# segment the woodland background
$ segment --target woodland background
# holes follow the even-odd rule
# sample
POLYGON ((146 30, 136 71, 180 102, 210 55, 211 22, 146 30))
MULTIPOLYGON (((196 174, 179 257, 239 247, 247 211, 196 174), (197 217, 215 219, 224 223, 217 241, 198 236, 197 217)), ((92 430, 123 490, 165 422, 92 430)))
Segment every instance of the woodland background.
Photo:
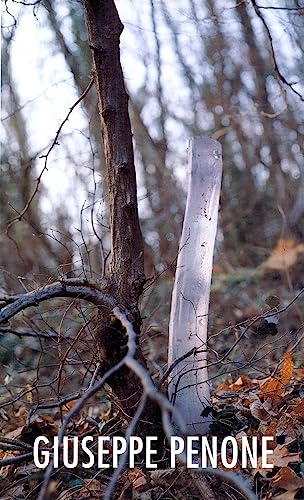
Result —
MULTIPOLYGON (((303 366, 303 295, 290 304, 304 286, 304 173, 303 142, 304 6, 297 0, 250 1, 182 0, 175 2, 130 0, 116 3, 125 28, 120 45, 134 139, 140 220, 145 242, 145 271, 149 279, 141 298, 140 309, 144 322, 140 341, 150 371, 157 381, 166 369, 167 335, 171 294, 186 197, 187 141, 189 137, 205 134, 218 139, 223 147, 224 172, 213 275, 209 329, 211 362, 222 356, 243 332, 248 319, 272 310, 273 317, 255 323, 222 366, 209 370, 215 388, 229 377, 230 382, 244 373, 251 377, 267 377, 286 351, 291 350, 296 368, 303 366), (287 309, 277 316, 278 306, 287 309)), ((71 114, 57 139, 56 133, 69 110, 85 90, 91 78, 91 58, 82 6, 78 1, 46 1, 40 2, 3 1, 2 44, 2 117, 0 243, 1 286, 3 294, 16 294, 31 290, 62 277, 88 278, 101 282, 108 265, 109 245, 107 191, 96 94, 93 87, 71 114)), ((1 397, 3 410, 8 411, 14 401, 27 405, 49 397, 49 385, 58 398, 68 396, 91 379, 98 363, 93 328, 88 321, 90 307, 60 299, 20 315, 13 326, 0 328, 1 397), (52 386, 52 375, 59 371, 60 376, 52 386)), ((111 405, 106 396, 102 394, 105 416, 111 405)))

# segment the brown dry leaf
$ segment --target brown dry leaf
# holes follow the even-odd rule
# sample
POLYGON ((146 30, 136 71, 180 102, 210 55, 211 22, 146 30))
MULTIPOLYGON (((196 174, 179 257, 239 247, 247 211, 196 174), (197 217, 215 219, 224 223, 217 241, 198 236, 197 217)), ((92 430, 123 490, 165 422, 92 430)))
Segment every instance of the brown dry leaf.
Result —
POLYGON ((63 407, 62 408, 62 413, 65 415, 67 413, 76 405, 77 401, 70 401, 66 403, 65 403, 63 407))
POLYGON ((244 375, 241 375, 236 381, 229 384, 226 382, 222 383, 217 389, 217 391, 235 391, 239 390, 243 388, 251 388, 257 385, 257 383, 251 380, 248 376, 244 375))
POLYGON ((28 410, 25 405, 21 405, 17 410, 13 410, 15 420, 18 422, 19 426, 24 425, 26 424, 28 415, 28 410))
POLYGON ((77 497, 80 498, 87 498, 89 494, 91 498, 101 499, 101 493, 102 495, 105 491, 106 487, 100 483, 97 479, 86 479, 83 486, 79 492, 77 492, 77 497))
POLYGON ((168 484, 167 481, 173 477, 175 473, 175 469, 165 469, 163 470, 155 470, 150 472, 151 483, 154 487, 157 485, 168 484))
MULTIPOLYGON (((270 424, 265 430, 264 435, 269 436, 275 436, 277 431, 278 425, 278 420, 273 420, 270 424)), ((269 448, 271 448, 270 443, 268 443, 269 448)), ((273 442, 274 446, 275 446, 275 441, 274 444, 273 442)))
POLYGON ((304 244, 299 244, 297 245, 295 241, 290 239, 279 239, 276 246, 269 257, 260 267, 264 269, 275 270, 286 270, 293 266, 297 261, 299 254, 304 251, 304 244))
POLYGON ((273 498, 273 500, 294 500, 295 496, 297 492, 297 490, 292 490, 294 491, 287 491, 281 494, 271 498, 273 498))
POLYGON ((0 411, 0 429, 1 433, 6 435, 6 433, 10 431, 14 431, 15 429, 25 425, 27 420, 28 412, 27 408, 23 405, 18 408, 14 408, 13 406, 7 408, 6 412, 0 411))
POLYGON ((297 406, 292 406, 292 409, 290 413, 291 415, 292 416, 303 420, 304 418, 304 398, 300 398, 302 399, 296 399, 291 403, 297 403, 297 406))
POLYGON ((299 462, 300 460, 300 454, 298 453, 290 453, 286 445, 277 445, 269 459, 276 467, 287 467, 288 464, 292 462, 299 462))
POLYGON ((260 392, 260 396, 270 398, 273 402, 278 403, 282 397, 285 387, 289 382, 292 376, 294 368, 294 364, 292 358, 291 352, 286 352, 283 359, 283 364, 279 376, 276 378, 269 378, 266 382, 262 383, 260 392))
POLYGON ((304 480, 297 475, 290 467, 282 467, 278 473, 271 479, 270 484, 273 487, 281 488, 290 491, 296 491, 304 486, 304 480))
POLYGON ((7 438, 12 439, 17 439, 21 437, 22 431, 23 431, 25 426, 23 425, 22 427, 18 427, 3 435, 7 438))
POLYGON ((265 423, 269 423, 271 421, 271 417, 270 415, 263 406, 262 402, 258 399, 257 399, 250 404, 250 409, 252 416, 256 418, 258 420, 265 423))
POLYGON ((292 439, 300 439, 303 434, 303 425, 300 421, 299 417, 294 417, 289 414, 286 409, 282 409, 281 415, 277 421, 278 424, 277 429, 277 435, 283 434, 287 436, 292 439))
MULTIPOLYGON (((273 452, 273 454, 268 457, 268 463, 272 463, 274 466, 279 467, 287 468, 287 465, 292 462, 300 462, 300 453, 289 453, 287 446, 283 445, 277 445, 273 452)), ((272 472, 273 468, 262 468, 262 457, 258 457, 258 465, 256 469, 252 469, 251 473, 254 477, 258 473, 264 477, 266 477, 268 472, 272 472)))
POLYGON ((304 368, 295 368, 294 371, 294 376, 295 380, 302 382, 304 379, 304 368))
POLYGON ((230 390, 234 391, 238 390, 242 388, 251 388, 256 384, 253 384, 251 380, 248 376, 242 375, 234 382, 234 383, 229 386, 230 388, 230 390))
MULTIPOLYGON (((6 481, 9 483, 13 482, 12 481, 13 474, 15 470, 16 466, 14 463, 13 465, 9 465, 0 467, 1 487, 4 488, 2 487, 6 486, 6 481)), ((12 454, 4 458, 6 458, 9 456, 15 456, 12 454)))
POLYGON ((138 468, 128 472, 128 477, 131 483, 134 490, 139 490, 143 488, 147 485, 147 478, 145 474, 140 470, 138 468))
POLYGON ((68 488, 70 489, 65 490, 58 496, 58 500, 77 500, 80 498, 87 498, 99 500, 105 492, 106 486, 102 485, 98 480, 94 479, 85 479, 83 485, 80 490, 78 487, 77 490, 73 492, 73 488, 68 488))
POLYGON ((217 391, 229 391, 231 390, 229 385, 228 384, 224 382, 224 383, 221 384, 217 389, 217 391))
MULTIPOLYGON (((255 468, 251 469, 251 473, 253 477, 258 473, 262 476, 264 477, 268 476, 266 475, 274 469, 272 468, 266 468, 262 467, 262 457, 258 457, 258 459, 257 468, 255 468)), ((270 463, 271 458, 268 458, 268 463, 270 463)))
POLYGON ((265 381, 261 387, 260 394, 261 397, 265 397, 269 398, 273 400, 273 402, 277 402, 280 400, 284 390, 284 385, 279 381, 281 380, 273 378, 269 378, 266 382, 265 381))
POLYGON ((294 369, 294 364, 291 353, 287 351, 284 356, 284 361, 281 370, 280 375, 280 379, 283 384, 286 385, 290 382, 294 369))

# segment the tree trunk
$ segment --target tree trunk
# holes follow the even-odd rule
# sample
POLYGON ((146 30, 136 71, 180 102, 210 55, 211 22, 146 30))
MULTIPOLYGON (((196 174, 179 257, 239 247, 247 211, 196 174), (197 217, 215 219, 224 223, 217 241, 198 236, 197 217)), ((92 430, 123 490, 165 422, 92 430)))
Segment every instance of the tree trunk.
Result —
POLYGON ((108 182, 110 213, 111 241, 111 268, 110 273, 115 293, 122 303, 136 308, 138 300, 144 281, 143 241, 138 218, 136 180, 130 120, 128 110, 128 96, 125 88, 120 60, 119 40, 123 29, 115 4, 113 0, 84 0, 84 4, 89 35, 89 43, 92 50, 96 84, 99 103, 99 109, 102 127, 108 182))
MULTIPOLYGON (((107 277, 109 293, 117 299, 118 304, 123 305, 129 313, 129 318, 138 334, 140 333, 141 320, 138 308, 138 302, 145 280, 144 269, 143 240, 138 217, 136 175, 135 170, 131 128, 128 110, 128 96, 125 88, 120 60, 119 42, 123 27, 113 0, 83 0, 89 35, 89 42, 92 52, 105 154, 110 215, 111 241, 111 260, 110 271, 107 277)), ((126 338, 119 321, 103 308, 98 314, 96 330, 101 353, 101 371, 105 372, 119 361, 126 352, 126 338)), ((142 393, 141 381, 128 368, 122 367, 109 381, 124 410, 132 416, 142 393)), ((149 401, 146 409, 151 427, 145 432, 149 434, 160 421, 159 410, 149 401)), ((143 357, 139 351, 137 355, 144 365, 143 357)))

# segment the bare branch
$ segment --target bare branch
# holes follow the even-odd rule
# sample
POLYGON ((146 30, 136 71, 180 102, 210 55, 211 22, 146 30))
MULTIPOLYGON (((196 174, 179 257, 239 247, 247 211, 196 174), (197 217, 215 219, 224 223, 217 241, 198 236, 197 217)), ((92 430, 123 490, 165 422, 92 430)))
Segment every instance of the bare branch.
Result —
POLYGON ((292 91, 294 93, 303 101, 304 101, 304 97, 292 86, 295 84, 288 82, 288 81, 282 73, 278 66, 277 62, 274 48, 272 35, 270 30, 265 19, 259 9, 261 8, 256 4, 256 0, 251 0, 256 14, 262 22, 266 30, 270 45, 273 62, 274 68, 276 72, 277 75, 282 83, 288 86, 292 91))
POLYGON ((94 82, 94 78, 92 77, 88 85, 82 94, 72 106, 64 119, 61 123, 51 144, 46 154, 39 158, 44 158, 44 165, 36 181, 35 187, 29 199, 24 207, 20 213, 14 218, 8 222, 7 229, 7 234, 13 225, 21 220, 31 205, 32 202, 38 191, 41 180, 44 173, 47 169, 47 164, 49 156, 53 149, 55 145, 58 145, 58 139, 62 129, 65 124, 69 119, 70 116, 73 111, 84 98, 88 93, 92 87, 94 82))
POLYGON ((36 0, 33 2, 27 2, 20 0, 11 0, 14 2, 12 3, 20 4, 26 6, 35 6, 43 2, 41 1, 43 0, 36 0))
POLYGON ((5 323, 19 312, 28 308, 29 307, 38 306, 40 303, 53 298, 62 297, 79 298, 90 302, 98 306, 102 306, 110 310, 118 303, 116 301, 110 294, 104 293, 102 289, 95 285, 86 284, 76 284, 81 282, 78 280, 70 279, 72 280, 59 281, 24 294, 14 296, 12 302, 0 310, 0 324, 5 323))
POLYGON ((294 11, 298 13, 296 14, 301 14, 303 10, 304 13, 304 8, 302 7, 289 7, 271 6, 267 6, 257 5, 258 10, 259 9, 268 10, 275 10, 290 11, 294 11))
MULTIPOLYGON (((256 322, 263 318, 267 318, 273 316, 274 313, 272 309, 272 311, 268 312, 265 314, 260 315, 252 319, 252 320, 246 327, 242 332, 240 336, 238 337, 234 343, 224 355, 217 361, 213 363, 208 364, 208 367, 222 363, 231 353, 250 329, 256 322)), ((284 307, 275 312, 277 316, 278 315, 284 312, 303 294, 304 290, 304 288, 302 288, 294 298, 284 307)))
POLYGON ((5 466, 14 464, 18 464, 22 462, 27 461, 31 459, 33 455, 33 452, 29 452, 22 455, 11 457, 1 460, 0 461, 0 468, 5 466))
MULTIPOLYGON (((59 434, 58 437, 58 444, 61 445, 68 423, 70 422, 74 415, 76 415, 84 405, 88 399, 94 395, 105 383, 114 373, 122 367, 124 363, 124 358, 119 363, 106 372, 106 373, 97 383, 92 386, 86 391, 78 402, 66 415, 59 434)), ((37 500, 44 500, 45 498, 49 483, 54 469, 51 462, 46 471, 41 489, 37 500)))
POLYGON ((43 338, 48 340, 53 339, 57 339, 58 337, 55 333, 51 332, 36 332, 32 330, 20 330, 8 327, 0 327, 0 335, 10 334, 15 335, 21 339, 23 337, 43 338))
POLYGON ((161 387, 176 366, 182 361, 186 359, 195 353, 196 348, 193 348, 187 352, 183 355, 178 358, 172 363, 170 365, 165 372, 159 382, 159 387, 161 387))
MULTIPOLYGON (((104 494, 103 500, 111 500, 113 497, 114 490, 118 481, 120 476, 124 469, 127 461, 127 452, 121 458, 119 464, 117 468, 113 474, 108 486, 104 494)), ((126 434, 126 438, 129 446, 129 440, 131 436, 135 434, 136 427, 145 408, 147 400, 147 396, 144 394, 142 397, 135 414, 127 430, 126 434)))
MULTIPOLYGON (((65 418, 58 436, 59 445, 62 443, 65 432, 70 421, 80 410, 88 399, 92 397, 104 384, 109 378, 125 364, 138 375, 144 389, 144 393, 126 435, 128 437, 132 435, 143 411, 148 397, 154 400, 159 404, 162 414, 163 427, 169 440, 175 433, 170 420, 170 414, 174 414, 176 423, 178 421, 182 432, 184 427, 182 420, 171 403, 158 389, 152 381, 148 373, 134 358, 136 351, 136 333, 133 328, 132 324, 127 318, 125 313, 117 307, 112 311, 120 321, 126 330, 128 337, 128 351, 124 358, 107 372, 101 379, 87 390, 78 402, 68 413, 65 418)), ((235 475, 221 470, 207 467, 206 469, 199 468, 195 470, 204 475, 214 475, 231 484, 246 498, 250 500, 256 499, 254 495, 247 487, 242 480, 235 475)), ((126 457, 124 457, 108 486, 104 499, 111 500, 113 492, 126 461, 126 457)), ((38 500, 43 500, 47 492, 49 482, 53 473, 53 464, 50 464, 46 471, 42 487, 39 494, 38 500)), ((180 456, 182 463, 187 464, 187 459, 185 454, 180 456)))

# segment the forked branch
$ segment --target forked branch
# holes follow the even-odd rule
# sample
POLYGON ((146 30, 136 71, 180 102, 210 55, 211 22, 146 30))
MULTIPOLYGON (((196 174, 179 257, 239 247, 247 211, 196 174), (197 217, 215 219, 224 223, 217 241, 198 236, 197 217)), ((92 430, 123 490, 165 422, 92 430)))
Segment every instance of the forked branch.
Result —
MULTIPOLYGON (((118 307, 113 309, 113 314, 119 319, 127 334, 128 338, 128 350, 125 356, 117 365, 112 367, 103 377, 85 392, 75 406, 66 415, 59 434, 59 444, 63 443, 63 438, 68 426, 72 419, 83 407, 86 402, 99 390, 112 375, 124 365, 128 366, 139 378, 144 392, 135 414, 129 426, 126 436, 127 438, 134 433, 137 424, 145 408, 145 404, 148 398, 153 399, 159 406, 161 410, 163 426, 169 440, 175 434, 170 419, 170 414, 175 413, 175 422, 179 422, 182 428, 183 426, 182 420, 173 406, 169 401, 159 390, 155 385, 147 371, 138 363, 134 357, 136 350, 136 332, 134 331, 132 323, 128 320, 126 313, 118 307)), ((249 500, 254 500, 255 496, 244 483, 242 479, 231 473, 218 469, 207 468, 199 468, 195 470, 200 474, 207 475, 213 475, 233 485, 243 496, 249 500)), ((104 495, 104 500, 111 500, 113 493, 126 462, 126 453, 122 459, 112 478, 104 495)), ((39 494, 38 500, 42 500, 46 497, 50 480, 54 469, 52 464, 50 464, 45 475, 43 484, 39 494)), ((187 464, 187 459, 185 454, 180 455, 182 463, 187 464)))
POLYGON ((24 294, 9 297, 9 296, 0 297, 0 301, 8 303, 0 311, 0 324, 5 323, 21 311, 33 306, 37 306, 44 301, 55 298, 63 297, 78 298, 88 301, 97 306, 102 306, 109 310, 113 309, 117 305, 117 301, 109 294, 98 288, 97 286, 90 283, 77 284, 76 280, 73 279, 69 280, 59 281, 45 286, 24 294))

